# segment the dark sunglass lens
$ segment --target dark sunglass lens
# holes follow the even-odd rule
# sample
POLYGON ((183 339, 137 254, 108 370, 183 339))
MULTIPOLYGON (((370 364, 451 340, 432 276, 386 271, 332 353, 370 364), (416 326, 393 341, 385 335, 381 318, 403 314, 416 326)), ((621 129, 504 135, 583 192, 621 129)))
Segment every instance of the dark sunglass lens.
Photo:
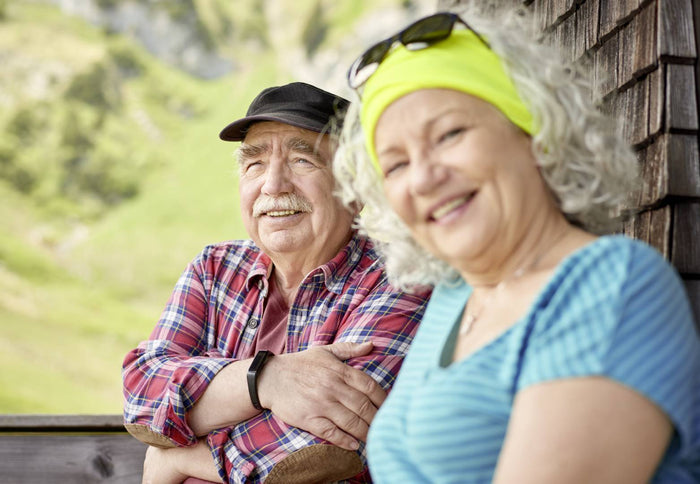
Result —
POLYGON ((378 63, 382 61, 391 47, 391 44, 385 41, 375 45, 366 52, 363 56, 362 64, 365 65, 373 63, 378 63))
POLYGON ((373 46, 364 53, 355 63, 351 68, 348 77, 349 82, 352 88, 356 88, 362 85, 376 69, 378 65, 385 57, 391 46, 390 42, 384 41, 373 46))
POLYGON ((405 45, 415 42, 431 43, 446 39, 451 33, 456 17, 448 14, 437 14, 417 22, 404 30, 399 40, 405 45))
POLYGON ((449 37, 456 21, 464 22, 455 14, 443 12, 421 19, 397 34, 375 45, 366 51, 361 57, 357 59, 348 72, 348 82, 352 88, 357 89, 374 73, 379 65, 384 59, 395 41, 399 41, 410 50, 418 50, 449 37))

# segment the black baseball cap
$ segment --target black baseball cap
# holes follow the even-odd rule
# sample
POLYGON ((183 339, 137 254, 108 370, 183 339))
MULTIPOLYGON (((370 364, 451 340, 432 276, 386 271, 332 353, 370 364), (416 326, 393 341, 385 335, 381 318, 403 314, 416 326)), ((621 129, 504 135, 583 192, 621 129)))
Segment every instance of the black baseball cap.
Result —
POLYGON ((330 119, 335 118, 336 127, 342 126, 342 116, 350 102, 343 98, 306 83, 300 82, 294 82, 286 85, 266 88, 252 101, 244 118, 239 119, 226 126, 219 134, 220 139, 227 141, 242 141, 250 125, 263 121, 276 121, 304 129, 320 133, 326 132, 330 127, 330 119))

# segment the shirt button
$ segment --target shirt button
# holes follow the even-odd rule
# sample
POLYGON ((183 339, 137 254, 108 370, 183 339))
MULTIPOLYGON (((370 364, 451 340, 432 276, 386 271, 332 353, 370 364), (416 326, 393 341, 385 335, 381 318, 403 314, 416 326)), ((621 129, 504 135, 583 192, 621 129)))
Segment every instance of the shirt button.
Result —
POLYGON ((247 326, 252 329, 256 329, 259 323, 259 322, 257 318, 253 317, 247 322, 247 326))

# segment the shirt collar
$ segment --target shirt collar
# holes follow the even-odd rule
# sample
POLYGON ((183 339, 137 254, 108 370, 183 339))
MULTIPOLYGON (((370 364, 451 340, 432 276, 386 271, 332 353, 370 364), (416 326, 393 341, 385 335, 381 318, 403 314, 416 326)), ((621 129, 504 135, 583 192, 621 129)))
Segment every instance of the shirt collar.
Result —
POLYGON ((332 259, 309 274, 311 276, 318 271, 322 271, 326 288, 331 292, 337 294, 341 294, 345 286, 348 279, 352 274, 367 252, 371 252, 374 257, 371 258, 372 262, 377 259, 373 249, 373 244, 366 236, 360 235, 357 231, 353 231, 352 237, 346 246, 332 259))
MULTIPOLYGON (((305 278, 302 284, 311 279, 316 274, 321 273, 327 290, 336 294, 341 294, 348 279, 362 259, 364 254, 369 251, 374 255, 373 245, 369 238, 359 234, 355 229, 348 244, 334 257, 329 261, 310 272, 305 278)), ((266 286, 274 264, 267 255, 260 250, 246 279, 248 290, 254 284, 266 286)), ((375 254, 371 260, 377 259, 375 254)))
POLYGON ((249 290, 253 284, 257 284, 260 289, 267 286, 267 281, 272 271, 273 265, 271 260, 268 255, 267 255, 258 249, 258 253, 246 279, 246 286, 249 290))

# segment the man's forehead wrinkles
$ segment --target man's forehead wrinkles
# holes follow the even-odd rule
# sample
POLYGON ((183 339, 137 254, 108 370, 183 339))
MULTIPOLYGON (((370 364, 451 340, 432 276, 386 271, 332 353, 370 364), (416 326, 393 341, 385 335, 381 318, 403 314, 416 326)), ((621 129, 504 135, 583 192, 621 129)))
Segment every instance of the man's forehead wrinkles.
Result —
POLYGON ((256 144, 247 143, 243 142, 240 147, 239 150, 241 156, 247 158, 258 156, 262 154, 271 150, 271 146, 269 142, 264 142, 256 144))
POLYGON ((287 140, 285 144, 288 149, 301 152, 310 153, 316 153, 315 145, 313 145, 308 141, 302 138, 296 137, 292 137, 287 140))
POLYGON ((326 138, 322 135, 294 128, 295 132, 290 132, 289 127, 281 127, 274 129, 266 125, 265 129, 258 128, 254 133, 250 133, 240 146, 238 152, 238 161, 245 161, 269 155, 280 150, 281 155, 284 151, 288 154, 295 153, 314 158, 328 164, 328 156, 324 149, 326 138))

